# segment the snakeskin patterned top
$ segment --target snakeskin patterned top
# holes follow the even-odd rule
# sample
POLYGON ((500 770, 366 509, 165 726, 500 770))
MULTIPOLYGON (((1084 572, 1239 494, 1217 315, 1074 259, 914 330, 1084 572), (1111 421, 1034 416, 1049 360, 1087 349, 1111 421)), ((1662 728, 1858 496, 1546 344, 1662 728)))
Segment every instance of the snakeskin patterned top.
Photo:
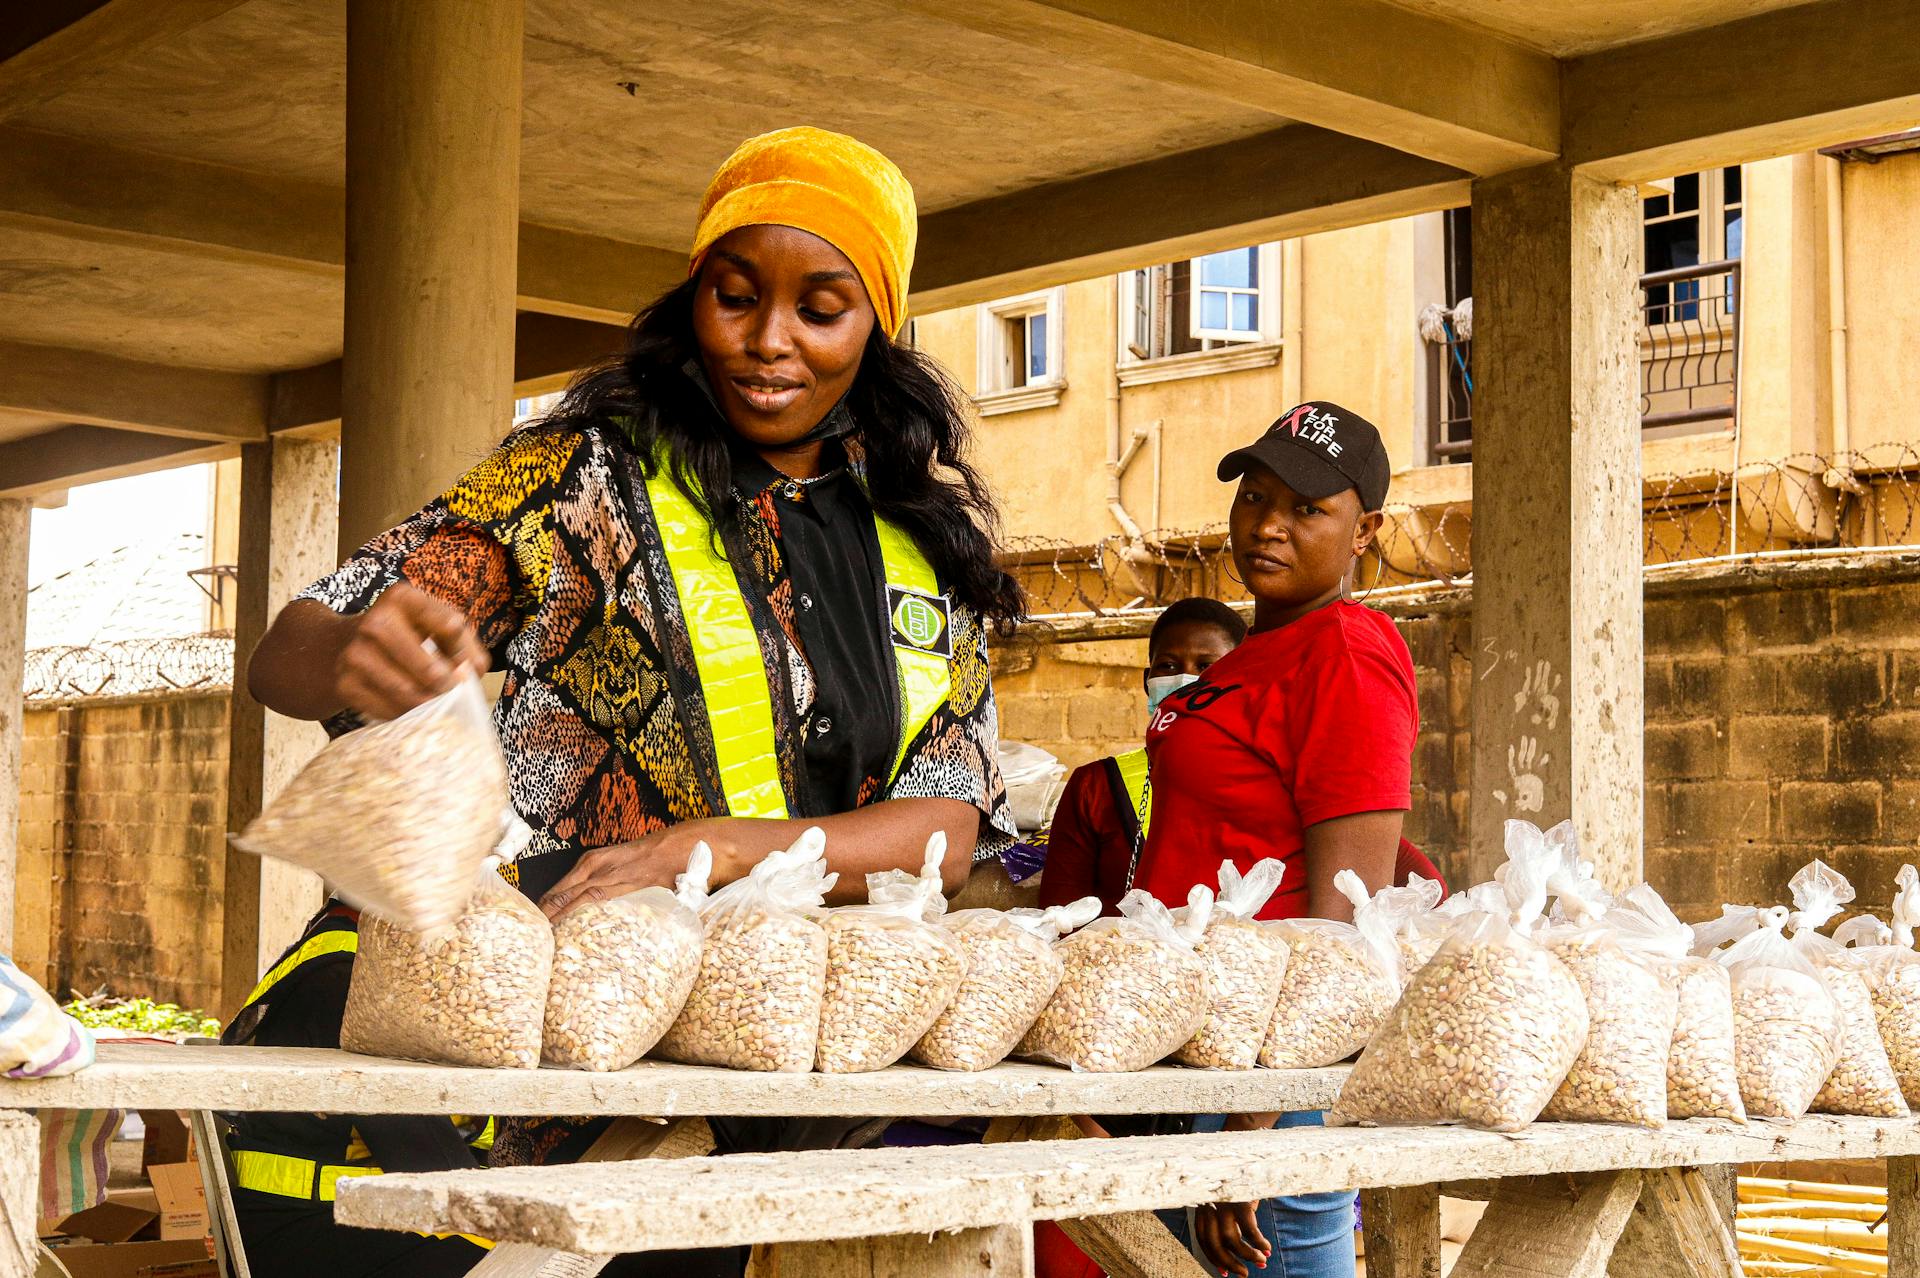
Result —
MULTIPOLYGON (((670 824, 716 814, 722 789, 703 706, 690 715, 672 690, 699 686, 684 621, 649 505, 639 460, 619 426, 606 423, 577 430, 538 426, 518 431, 421 511, 373 540, 301 595, 348 615, 364 610, 389 586, 404 579, 465 611, 506 677, 494 717, 507 756, 512 804, 537 833, 526 853, 504 871, 536 899, 587 849, 634 839, 670 824)), ((814 786, 806 775, 810 722, 817 730, 815 673, 794 615, 795 588, 783 552, 779 508, 795 496, 780 476, 743 468, 743 477, 766 485, 745 495, 741 545, 729 548, 766 661, 780 774, 796 816, 810 814, 809 794, 853 794, 857 806, 900 797, 946 797, 976 805, 983 821, 976 856, 991 856, 1009 843, 1015 831, 996 760, 997 726, 982 624, 967 608, 953 609, 952 697, 912 740, 898 774, 889 782, 894 741, 866 753, 865 776, 814 786)), ((852 612, 879 622, 885 606, 877 600, 852 612)), ((327 724, 336 733, 358 725, 344 716, 327 724)))

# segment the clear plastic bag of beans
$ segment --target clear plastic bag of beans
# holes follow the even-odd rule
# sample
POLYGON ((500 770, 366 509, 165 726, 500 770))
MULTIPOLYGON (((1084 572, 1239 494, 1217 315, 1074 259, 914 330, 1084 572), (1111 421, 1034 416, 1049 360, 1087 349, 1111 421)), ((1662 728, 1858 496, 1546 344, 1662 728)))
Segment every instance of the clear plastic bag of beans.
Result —
POLYGON ((1458 910, 1465 908, 1464 897, 1449 898, 1463 902, 1453 913, 1442 913, 1444 888, 1439 882, 1411 873, 1406 884, 1383 890, 1394 899, 1395 939, 1400 961, 1400 976, 1403 983, 1432 957, 1452 929, 1458 910))
POLYGON ((966 975, 953 999, 908 1054, 911 1059, 934 1068, 977 1072, 1002 1062, 1014 1049, 1051 998, 1065 970, 1053 943, 1099 916, 1100 898, 1090 895, 1070 904, 1046 909, 968 909, 947 915, 943 922, 966 955, 966 975))
POLYGON ((1274 857, 1258 861, 1244 876, 1230 860, 1222 863, 1218 876, 1219 887, 1208 923, 1194 950, 1208 963, 1211 997, 1207 1019, 1193 1038, 1173 1055, 1174 1062, 1194 1067, 1241 1070, 1254 1068, 1280 993, 1289 952, 1286 939, 1272 925, 1253 918, 1277 890, 1284 873, 1284 862, 1274 857))
POLYGON ((1719 917, 1691 925, 1693 940, 1690 953, 1700 957, 1711 957, 1720 949, 1758 929, 1763 911, 1761 907, 1743 905, 1725 904, 1719 917))
POLYGON ((1184 919, 1177 922, 1169 909, 1141 889, 1132 890, 1119 902, 1120 918, 1099 918, 1055 946, 1065 968, 1057 989, 1015 1051, 1018 1055, 1065 1065, 1079 1072, 1119 1072, 1143 1069, 1170 1055, 1194 1035, 1206 1018, 1210 996, 1207 963, 1193 950, 1208 921, 1212 892, 1202 885, 1194 887, 1184 919))
POLYGON ((1462 1123, 1497 1131, 1518 1131, 1539 1116, 1585 1044, 1588 1029, 1586 1001, 1568 967, 1530 936, 1546 904, 1546 883, 1559 854, 1529 822, 1507 822, 1508 864, 1500 882, 1502 908, 1467 912, 1433 958, 1411 978, 1395 1007, 1362 1053, 1331 1112, 1330 1122, 1380 1125, 1462 1123))
MULTIPOLYGON (((650 887, 609 900, 587 902, 568 911, 555 923, 552 972, 546 1002, 542 1057, 544 1064, 601 1071, 621 1070, 646 1055, 682 1010, 700 966, 702 927, 695 909, 665 887, 650 887)), ((696 904, 703 900, 711 864, 711 849, 699 843, 680 882, 696 904)))
POLYGON ((930 839, 919 875, 895 870, 867 876, 869 904, 835 909, 827 915, 828 965, 814 1069, 824 1073, 868 1072, 895 1063, 916 1043, 952 1001, 966 973, 966 953, 950 931, 936 922, 945 912, 941 866, 946 850, 946 835, 938 831, 930 839))
POLYGON ((839 877, 824 868, 825 832, 812 826, 787 850, 770 853, 745 876, 713 892, 699 905, 704 935, 700 969, 681 1011, 652 1054, 673 1061, 763 1072, 809 1072, 813 1066, 826 980, 828 942, 821 920, 824 899, 839 877))
POLYGON ((1667 1072, 1677 1007, 1677 993, 1649 961, 1624 949, 1604 923, 1584 922, 1547 929, 1540 940, 1565 965, 1579 986, 1588 1011, 1588 1037, 1540 1116, 1548 1120, 1622 1123, 1650 1128, 1663 1127, 1667 1113, 1667 1072))
POLYGON ((1839 872, 1817 859, 1797 873, 1789 884, 1795 911, 1789 920, 1793 943, 1818 969, 1840 1012, 1840 1036, 1834 1066, 1809 1108, 1814 1112, 1872 1117, 1906 1117, 1910 1113, 1880 1035, 1868 980, 1853 950, 1817 931, 1854 897, 1854 889, 1839 872))
POLYGON ((540 1062, 543 1020, 553 952, 553 931, 541 909, 497 873, 498 860, 487 858, 471 883, 466 905, 452 924, 426 933, 409 930, 373 912, 363 912, 339 1043, 347 1051, 459 1065, 534 1069, 540 1062))
POLYGON ((1385 906, 1370 899, 1361 880, 1351 871, 1341 871, 1334 884, 1354 905, 1354 923, 1322 919, 1282 920, 1270 925, 1286 943, 1289 951, 1281 991, 1257 1059, 1265 1068, 1317 1068, 1346 1060, 1362 1049, 1393 1006, 1400 990, 1400 957, 1394 937, 1394 923, 1385 906))
POLYGON ((1783 933, 1789 911, 1777 906, 1758 912, 1759 927, 1720 951, 1714 958, 1729 972, 1733 998, 1736 1067, 1743 1103, 1750 1118, 1796 1119, 1805 1114, 1832 1070, 1838 1055, 1841 1031, 1840 1010, 1816 966, 1783 933))
POLYGON ((504 833, 509 815, 504 759, 480 683, 469 673, 453 688, 391 721, 371 724, 332 740, 314 755, 232 843, 244 852, 281 859, 319 874, 337 896, 406 930, 427 933, 452 924, 467 904, 481 863, 504 833))
POLYGON ((1667 1117, 1676 1119, 1708 1117, 1746 1121, 1735 1066, 1731 984, 1724 968, 1709 959, 1688 954, 1695 938, 1691 928, 1677 918, 1652 886, 1642 883, 1625 894, 1605 918, 1621 945, 1646 957, 1674 990, 1676 1005, 1673 1036, 1667 1062, 1667 1117))
POLYGON ((1869 914, 1850 919, 1835 930, 1834 939, 1852 947, 1851 954, 1857 969, 1866 980, 1879 1031, 1891 1067, 1909 1106, 1920 1106, 1920 953, 1914 950, 1914 929, 1920 922, 1920 875, 1908 864, 1899 870, 1891 913, 1891 928, 1869 914))

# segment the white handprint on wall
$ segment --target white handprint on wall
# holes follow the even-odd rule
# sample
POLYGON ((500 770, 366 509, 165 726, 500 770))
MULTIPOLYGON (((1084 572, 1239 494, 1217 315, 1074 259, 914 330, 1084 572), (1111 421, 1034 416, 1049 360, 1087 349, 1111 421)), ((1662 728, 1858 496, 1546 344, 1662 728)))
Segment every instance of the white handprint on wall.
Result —
POLYGON ((1545 769, 1552 759, 1550 754, 1540 750, 1538 740, 1522 735, 1517 745, 1510 744, 1508 751, 1508 770, 1514 784, 1512 807, 1518 813, 1538 813, 1544 808, 1544 782, 1538 771, 1545 769))
POLYGON ((1527 670, 1521 690, 1514 695, 1515 716, 1526 712, 1529 700, 1535 703, 1528 722, 1538 727, 1543 724, 1550 731, 1556 728, 1561 702, 1558 693, 1564 682, 1562 677, 1553 673, 1549 662, 1542 658, 1527 670))

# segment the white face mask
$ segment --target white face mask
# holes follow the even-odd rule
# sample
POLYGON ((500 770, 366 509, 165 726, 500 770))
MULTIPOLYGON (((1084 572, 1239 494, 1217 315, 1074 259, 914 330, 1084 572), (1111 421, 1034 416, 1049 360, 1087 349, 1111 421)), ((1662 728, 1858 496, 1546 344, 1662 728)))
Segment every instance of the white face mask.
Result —
POLYGON ((1171 694, 1199 681, 1200 676, 1196 674, 1182 674, 1149 677, 1145 683, 1150 719, 1156 714, 1162 702, 1171 694))

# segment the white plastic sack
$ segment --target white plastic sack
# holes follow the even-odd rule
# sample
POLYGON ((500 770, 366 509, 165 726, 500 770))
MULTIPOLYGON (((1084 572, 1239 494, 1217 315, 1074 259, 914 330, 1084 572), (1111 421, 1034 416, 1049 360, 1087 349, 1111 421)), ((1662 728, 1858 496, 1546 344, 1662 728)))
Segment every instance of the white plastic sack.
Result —
POLYGON ((1023 833, 1038 831, 1050 821, 1065 785, 1069 771, 1051 753, 1037 746, 1002 738, 998 744, 998 761, 1009 804, 1017 827, 1023 833))

